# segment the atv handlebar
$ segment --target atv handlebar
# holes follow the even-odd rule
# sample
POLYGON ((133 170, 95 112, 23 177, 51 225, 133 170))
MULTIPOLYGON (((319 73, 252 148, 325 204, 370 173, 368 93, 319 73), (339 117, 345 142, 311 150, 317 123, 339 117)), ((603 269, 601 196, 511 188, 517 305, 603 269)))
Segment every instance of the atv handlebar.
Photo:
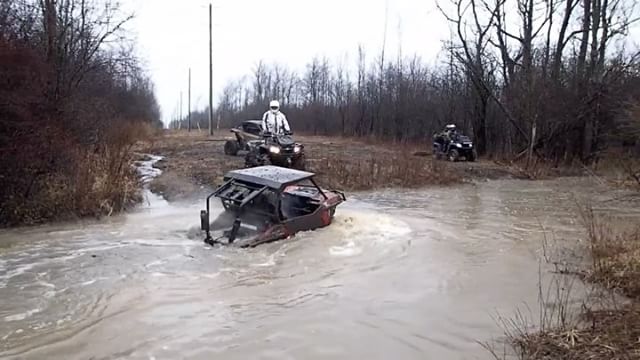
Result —
POLYGON ((294 134, 293 133, 292 131, 286 131, 281 134, 277 134, 270 132, 263 132, 262 135, 263 137, 268 138, 272 138, 277 136, 280 135, 290 136, 294 134))

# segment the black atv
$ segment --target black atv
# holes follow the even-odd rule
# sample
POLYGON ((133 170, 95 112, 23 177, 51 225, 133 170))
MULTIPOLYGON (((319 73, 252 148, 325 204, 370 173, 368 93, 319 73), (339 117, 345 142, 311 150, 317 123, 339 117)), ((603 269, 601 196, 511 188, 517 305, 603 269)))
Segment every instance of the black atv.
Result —
POLYGON ((229 130, 235 135, 236 140, 226 140, 224 147, 224 154, 233 156, 237 155, 239 151, 248 151, 249 149, 248 142, 255 140, 260 140, 262 131, 262 120, 246 120, 236 127, 229 130))
POLYGON ((265 133, 262 140, 249 141, 248 146, 249 150, 245 157, 245 168, 267 165, 271 165, 302 170, 306 169, 305 159, 304 146, 294 141, 290 134, 278 135, 269 133, 265 133))
POLYGON ((433 148, 433 154, 436 159, 446 158, 450 161, 457 161, 463 158, 468 161, 474 162, 473 161, 477 160, 477 153, 470 138, 467 136, 460 134, 454 134, 449 138, 440 134, 434 135, 433 148))

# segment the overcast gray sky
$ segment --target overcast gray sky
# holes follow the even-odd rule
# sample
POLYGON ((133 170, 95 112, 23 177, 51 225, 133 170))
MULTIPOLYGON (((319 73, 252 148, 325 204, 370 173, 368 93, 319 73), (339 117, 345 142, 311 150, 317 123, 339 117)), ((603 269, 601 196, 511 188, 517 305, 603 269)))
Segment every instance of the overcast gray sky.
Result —
MULTIPOLYGON (((214 28, 213 49, 214 101, 227 81, 249 74, 258 61, 278 62, 300 71, 313 56, 327 56, 330 60, 344 59, 355 64, 358 44, 362 44, 370 56, 377 54, 382 46, 385 18, 385 0, 328 0, 322 1, 300 0, 212 0, 214 28)), ((188 67, 192 67, 192 108, 206 107, 208 92, 208 0, 129 0, 124 3, 128 10, 135 12, 136 17, 129 26, 137 38, 140 55, 144 60, 155 84, 165 123, 170 121, 177 106, 181 89, 183 93, 183 111, 186 115, 188 67)), ((449 37, 449 31, 446 22, 438 12, 433 1, 421 0, 388 0, 387 50, 394 54, 401 40, 403 54, 418 54, 428 61, 433 61, 442 47, 441 40, 449 37)))
MULTIPOLYGON (((387 15, 387 49, 389 56, 394 56, 400 44, 404 55, 418 55, 428 62, 435 62, 442 49, 442 41, 450 37, 449 25, 437 8, 435 0, 226 0, 211 0, 213 7, 213 60, 214 106, 223 87, 227 82, 249 74, 260 60, 270 63, 277 62, 299 72, 303 71, 306 64, 315 56, 326 56, 333 61, 347 61, 351 66, 355 64, 358 44, 363 45, 370 59, 378 54, 382 47, 386 11, 387 15)), ((127 12, 134 12, 135 18, 128 26, 136 38, 139 51, 156 86, 156 92, 162 111, 163 122, 167 123, 176 115, 181 91, 183 91, 183 113, 186 114, 188 69, 192 67, 192 109, 203 109, 208 101, 208 0, 125 0, 123 4, 127 12)), ((640 30, 638 26, 634 26, 627 40, 633 43, 638 41, 640 30)), ((450 3, 443 0, 443 5, 450 3)))

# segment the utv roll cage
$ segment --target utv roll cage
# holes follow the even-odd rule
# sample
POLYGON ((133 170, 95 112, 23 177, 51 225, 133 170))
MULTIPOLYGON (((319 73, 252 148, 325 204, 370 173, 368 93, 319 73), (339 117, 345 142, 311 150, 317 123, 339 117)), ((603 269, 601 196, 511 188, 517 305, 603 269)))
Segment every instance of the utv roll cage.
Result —
MULTIPOLYGON (((223 184, 206 198, 206 210, 202 210, 200 215, 201 221, 201 228, 206 234, 205 243, 215 243, 210 234, 210 201, 213 196, 221 199, 224 209, 233 213, 236 218, 228 237, 229 243, 233 243, 241 224, 240 216, 246 214, 252 214, 264 217, 274 224, 279 224, 286 220, 282 212, 281 206, 283 193, 288 186, 293 185, 312 188, 318 192, 325 201, 328 197, 313 178, 316 174, 309 172, 274 166, 263 166, 230 171, 225 175, 223 184), (309 184, 300 184, 307 181, 309 184)), ((345 201, 346 199, 343 193, 331 190, 338 193, 345 201)))

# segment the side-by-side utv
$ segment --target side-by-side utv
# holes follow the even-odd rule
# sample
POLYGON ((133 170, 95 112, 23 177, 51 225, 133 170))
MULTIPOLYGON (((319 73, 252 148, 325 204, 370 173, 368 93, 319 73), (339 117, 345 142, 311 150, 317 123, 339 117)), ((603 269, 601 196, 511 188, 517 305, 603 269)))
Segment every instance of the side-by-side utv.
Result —
POLYGON ((321 189, 313 179, 314 173, 269 165, 230 171, 224 176, 224 184, 206 198, 206 210, 201 211, 201 228, 206 234, 205 242, 211 245, 218 244, 251 247, 264 243, 285 238, 300 231, 311 230, 326 226, 331 223, 337 206, 346 200, 345 196, 341 191, 321 189), (225 210, 214 221, 210 221, 211 210, 210 203, 212 197, 219 198, 225 210), (211 233, 219 231, 218 236, 214 238, 211 233))
POLYGON ((263 129, 261 120, 246 120, 230 130, 236 138, 233 140, 227 140, 224 145, 224 153, 227 155, 237 155, 239 151, 249 151, 249 142, 257 140, 261 140, 263 129))

